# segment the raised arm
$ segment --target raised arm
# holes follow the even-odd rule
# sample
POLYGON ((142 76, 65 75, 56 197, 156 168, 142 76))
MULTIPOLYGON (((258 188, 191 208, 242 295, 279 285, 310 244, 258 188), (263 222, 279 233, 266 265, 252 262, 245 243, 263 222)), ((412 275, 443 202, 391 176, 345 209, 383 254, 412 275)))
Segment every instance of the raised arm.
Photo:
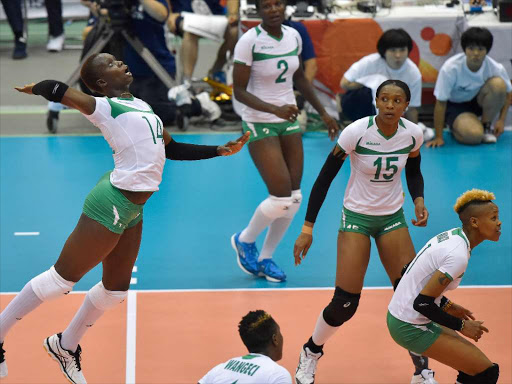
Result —
POLYGON ((47 100, 61 103, 69 107, 77 110, 86 115, 90 115, 95 111, 96 103, 95 98, 80 91, 69 87, 66 84, 59 81, 51 80, 45 80, 36 84, 34 83, 28 84, 22 87, 15 87, 16 90, 27 94, 41 95, 47 100))
POLYGON ((199 145, 177 142, 173 139, 169 133, 164 128, 163 135, 166 158, 173 160, 183 160, 188 161, 208 159, 219 156, 229 156, 238 153, 249 139, 250 137, 250 132, 247 132, 236 140, 234 141, 229 141, 227 144, 219 146, 199 145))

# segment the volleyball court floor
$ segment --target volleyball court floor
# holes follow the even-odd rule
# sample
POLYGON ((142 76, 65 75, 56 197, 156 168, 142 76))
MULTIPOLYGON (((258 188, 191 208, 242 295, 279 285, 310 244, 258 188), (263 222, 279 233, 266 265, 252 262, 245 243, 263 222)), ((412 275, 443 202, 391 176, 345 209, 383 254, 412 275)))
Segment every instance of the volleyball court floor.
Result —
MULTIPOLYGON (((302 186, 304 202, 274 257, 288 275, 287 283, 277 284, 246 275, 238 268, 229 238, 247 224, 255 208, 267 193, 246 149, 236 156, 196 162, 167 162, 160 190, 145 205, 143 239, 128 298, 125 303, 105 314, 82 339, 82 367, 89 383, 195 383, 212 367, 246 351, 238 335, 237 323, 250 310, 265 309, 280 323, 284 339, 284 356, 281 362, 293 375, 301 346, 311 334, 319 313, 331 299, 335 273, 337 230, 339 226, 342 199, 349 172, 349 165, 345 164, 331 187, 316 224, 313 245, 301 266, 294 267, 292 250, 303 221, 310 189, 333 143, 323 135, 308 134, 304 137, 305 168, 302 186)), ((52 265, 80 215, 84 198, 103 173, 113 167, 110 148, 101 136, 0 137, 0 309, 4 308, 27 281, 52 265)), ((472 188, 488 189, 496 194, 502 222, 502 236, 498 243, 484 242, 475 249, 461 287, 448 295, 451 299, 470 309, 491 330, 477 343, 491 360, 499 363, 501 368, 500 383, 512 384, 512 201, 512 132, 506 132, 496 145, 472 147, 457 145, 448 136, 446 145, 439 149, 422 148, 422 168, 425 181, 426 205, 431 215, 427 228, 409 227, 416 250, 433 236, 460 224, 452 206, 461 193, 472 188)), ((392 291, 373 244, 371 259, 359 308, 355 316, 326 344, 324 356, 319 363, 316 383, 371 384, 410 383, 412 365, 407 352, 393 342, 386 329, 385 314, 392 291)), ((44 338, 65 328, 80 305, 86 291, 101 279, 101 270, 97 267, 76 284, 73 294, 42 305, 13 328, 4 344, 10 375, 1 383, 66 383, 56 363, 47 356, 41 344, 44 338)), ((235 138, 236 134, 180 135, 176 140, 202 144, 220 144, 235 138)), ((456 373, 432 360, 431 365, 440 383, 454 383, 456 373)), ((413 206, 406 192, 405 214, 410 222, 413 206)))

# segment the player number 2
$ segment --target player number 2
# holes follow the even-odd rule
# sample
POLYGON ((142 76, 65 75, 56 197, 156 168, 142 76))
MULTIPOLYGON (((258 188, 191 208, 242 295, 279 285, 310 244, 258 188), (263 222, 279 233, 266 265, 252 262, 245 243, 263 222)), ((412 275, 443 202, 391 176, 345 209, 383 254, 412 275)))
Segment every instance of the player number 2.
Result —
POLYGON ((381 175, 384 180, 380 179, 382 168, 382 163, 383 157, 379 157, 373 164, 377 167, 375 175, 373 180, 370 181, 375 182, 391 182, 393 177, 398 171, 398 167, 390 163, 400 160, 396 156, 394 157, 386 157, 386 166, 385 171, 391 171, 391 173, 381 175))
POLYGON ((284 69, 275 81, 275 83, 281 83, 286 82, 286 78, 283 78, 284 74, 286 73, 288 69, 288 65, 286 61, 284 60, 280 60, 277 64, 277 68, 279 69, 284 68, 284 69))

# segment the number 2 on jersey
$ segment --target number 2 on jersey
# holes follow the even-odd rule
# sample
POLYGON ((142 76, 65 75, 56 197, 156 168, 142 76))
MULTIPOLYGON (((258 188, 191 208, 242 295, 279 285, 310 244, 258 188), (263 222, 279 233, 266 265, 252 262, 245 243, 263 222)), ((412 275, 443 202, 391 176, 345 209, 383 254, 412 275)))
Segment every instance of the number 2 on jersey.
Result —
POLYGON ((277 68, 280 69, 283 67, 284 69, 275 81, 275 83, 281 83, 286 82, 286 78, 283 78, 284 74, 286 73, 288 69, 288 65, 286 61, 284 60, 279 60, 277 64, 277 68))
POLYGON ((141 117, 144 119, 145 119, 149 126, 152 136, 154 144, 157 144, 156 138, 162 138, 162 142, 164 141, 163 138, 163 128, 161 124, 160 125, 160 121, 157 117, 156 119, 157 125, 156 134, 157 132, 156 137, 152 126, 148 119, 144 116, 141 117))
POLYGON ((376 161, 372 164, 377 167, 374 179, 370 180, 372 182, 391 182, 394 176, 397 172, 399 168, 395 165, 390 164, 399 160, 395 155, 394 157, 386 157, 386 166, 385 170, 393 172, 390 174, 381 174, 384 180, 380 179, 382 167, 382 163, 383 157, 378 157, 376 161))

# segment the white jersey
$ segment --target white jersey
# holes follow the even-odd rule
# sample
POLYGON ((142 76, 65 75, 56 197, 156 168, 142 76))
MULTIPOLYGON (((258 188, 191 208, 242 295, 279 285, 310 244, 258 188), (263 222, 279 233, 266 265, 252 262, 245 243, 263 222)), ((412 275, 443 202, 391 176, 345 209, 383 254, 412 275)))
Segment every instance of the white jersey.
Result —
POLYGON ((481 67, 477 72, 473 72, 468 68, 465 53, 460 53, 453 56, 446 61, 441 68, 435 85, 434 94, 439 101, 448 101, 459 103, 470 101, 478 94, 481 88, 490 77, 500 77, 505 81, 507 93, 512 91, 512 85, 508 74, 503 65, 486 55, 481 67))
POLYGON ((120 189, 131 191, 157 191, 162 178, 163 169, 165 161, 165 146, 163 138, 163 125, 161 120, 146 102, 136 98, 116 98, 96 97, 96 107, 94 113, 90 115, 84 115, 89 121, 99 128, 112 149, 115 166, 110 178, 111 184, 120 189))
MULTIPOLYGON (((302 41, 300 35, 295 29, 282 25, 282 37, 279 39, 267 33, 260 24, 245 33, 237 43, 234 52, 234 62, 252 67, 250 77, 246 90, 266 103, 281 106, 287 104, 297 105, 293 90, 293 75, 299 67, 300 62, 299 57, 302 50, 302 41)), ((274 115, 253 109, 242 103, 242 119, 247 122, 269 122, 278 123, 286 121, 274 115)))
POLYGON ((292 379, 290 374, 286 369, 275 362, 267 356, 259 354, 252 353, 245 356, 237 357, 218 365, 208 372, 204 377, 199 380, 199 384, 292 384, 292 379))
MULTIPOLYGON (((445 274, 451 281, 444 291, 452 290, 458 287, 467 267, 471 251, 468 238, 461 228, 453 228, 434 237, 422 248, 411 262, 397 288, 388 307, 390 313, 396 318, 408 323, 420 325, 428 323, 432 321, 412 308, 416 298, 437 270, 445 274)), ((439 305, 442 295, 435 299, 435 303, 439 305)))
MULTIPOLYGON (((403 64, 399 69, 392 69, 387 63, 385 59, 381 57, 379 53, 373 53, 362 58, 358 61, 352 64, 343 76, 350 82, 356 82, 365 83, 362 79, 367 79, 371 76, 378 75, 381 80, 377 86, 385 80, 393 79, 400 80, 406 83, 410 89, 411 93, 410 107, 421 107, 422 77, 420 71, 413 61, 407 58, 403 64)), ((375 99, 376 89, 372 89, 373 99, 375 99)))
POLYGON ((349 181, 345 191, 344 206, 349 210, 357 213, 375 216, 389 215, 395 213, 402 207, 404 200, 401 178, 401 172, 405 165, 410 153, 418 150, 423 142, 423 132, 419 126, 403 118, 400 119, 396 133, 390 137, 386 137, 377 126, 375 116, 369 116, 358 120, 344 128, 339 137, 337 143, 346 154, 350 155, 351 172, 349 181))

